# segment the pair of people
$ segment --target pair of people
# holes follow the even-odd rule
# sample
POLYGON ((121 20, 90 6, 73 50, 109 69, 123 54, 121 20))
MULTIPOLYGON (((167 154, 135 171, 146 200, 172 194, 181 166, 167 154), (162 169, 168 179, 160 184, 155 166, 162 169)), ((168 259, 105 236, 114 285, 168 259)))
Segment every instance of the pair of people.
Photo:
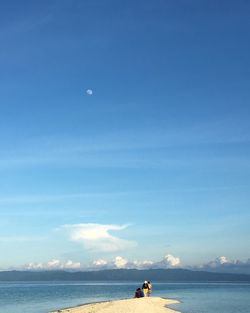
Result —
POLYGON ((152 285, 150 281, 144 281, 143 286, 142 284, 142 288, 144 295, 144 296, 149 297, 152 291, 152 285))
POLYGON ((151 285, 150 281, 145 281, 142 286, 142 288, 137 288, 135 292, 134 298, 140 298, 146 296, 144 297, 149 297, 152 291, 152 283, 151 285))

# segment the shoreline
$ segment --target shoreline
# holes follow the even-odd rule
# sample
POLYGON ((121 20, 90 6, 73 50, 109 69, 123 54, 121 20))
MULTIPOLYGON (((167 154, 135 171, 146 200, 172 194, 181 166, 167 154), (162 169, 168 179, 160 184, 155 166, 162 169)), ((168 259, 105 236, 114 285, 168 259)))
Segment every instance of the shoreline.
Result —
POLYGON ((175 310, 168 307, 168 305, 181 303, 179 301, 172 299, 168 299, 160 297, 144 297, 142 298, 135 298, 116 300, 104 301, 100 302, 88 303, 80 305, 73 307, 55 310, 48 313, 95 313, 99 312, 106 313, 143 313, 147 311, 157 313, 181 313, 175 310))

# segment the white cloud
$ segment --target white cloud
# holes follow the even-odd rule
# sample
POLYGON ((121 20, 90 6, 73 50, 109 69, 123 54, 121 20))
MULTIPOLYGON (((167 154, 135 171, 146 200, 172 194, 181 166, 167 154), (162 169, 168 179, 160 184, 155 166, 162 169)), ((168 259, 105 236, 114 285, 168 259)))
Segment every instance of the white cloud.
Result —
POLYGON ((114 269, 118 268, 135 269, 154 269, 159 268, 163 269, 168 268, 175 268, 180 266, 180 260, 178 257, 174 257, 174 256, 169 254, 165 256, 163 260, 155 262, 149 260, 145 260, 139 261, 138 260, 130 261, 120 256, 115 257, 115 259, 110 261, 104 260, 103 259, 99 260, 93 262, 92 269, 109 269, 113 268, 114 269))
POLYGON ((220 264, 224 264, 229 262, 226 257, 222 256, 218 258, 220 264))
POLYGON ((179 257, 174 256, 168 253, 163 259, 159 261, 143 260, 137 260, 131 261, 126 259, 121 256, 118 256, 112 260, 108 261, 106 260, 100 260, 93 262, 92 266, 89 267, 89 269, 116 269, 118 268, 135 269, 141 270, 146 269, 157 269, 180 268, 185 268, 195 270, 201 270, 214 272, 241 273, 245 273, 250 274, 250 258, 245 261, 235 260, 229 260, 226 256, 221 256, 207 263, 197 266, 183 266, 179 257))
POLYGON ((103 267, 107 265, 108 263, 106 260, 100 259, 93 262, 94 267, 103 267))
MULTIPOLYGON (((92 264, 85 264, 84 266, 79 262, 74 262, 70 260, 66 261, 62 261, 57 259, 53 259, 45 263, 29 263, 17 269, 26 270, 79 270, 83 271, 109 269, 139 269, 137 270, 156 269, 180 268, 181 264, 180 258, 174 256, 168 253, 161 261, 139 260, 130 261, 125 258, 121 256, 117 256, 111 260, 99 259, 92 262, 92 264)), ((213 272, 235 273, 250 274, 250 258, 245 261, 237 260, 228 260, 225 256, 221 256, 209 262, 199 266, 182 266, 185 268, 195 270, 201 270, 213 272)))
POLYGON ((114 225, 96 224, 88 223, 86 224, 82 224, 64 225, 62 228, 68 232, 71 240, 73 241, 80 242, 84 245, 84 248, 89 250, 101 252, 111 252, 128 249, 136 246, 136 242, 122 239, 110 234, 110 231, 119 231, 124 229, 128 227, 128 225, 114 225))
POLYGON ((54 259, 52 260, 51 260, 46 263, 31 263, 33 262, 24 265, 22 268, 22 269, 29 270, 74 270, 82 268, 80 262, 74 262, 70 260, 66 261, 62 261, 54 259))
POLYGON ((135 261, 132 262, 132 263, 135 267, 135 268, 139 269, 143 269, 152 268, 152 266, 155 264, 153 263, 155 262, 146 260, 140 261, 135 260, 135 261))
POLYGON ((30 236, 6 236, 4 237, 0 237, 0 242, 22 242, 37 241, 41 241, 46 239, 46 237, 38 236, 28 237, 30 236))
POLYGON ((149 263, 144 265, 147 267, 154 268, 162 268, 160 269, 172 268, 179 267, 180 265, 180 260, 179 258, 174 256, 170 254, 167 254, 162 260, 158 262, 154 262, 150 265, 149 263))
POLYGON ((117 268, 125 268, 128 263, 128 261, 122 257, 118 256, 115 258, 115 262, 114 263, 117 268))
POLYGON ((74 262, 70 260, 66 261, 62 261, 57 259, 53 259, 45 263, 29 263, 24 265, 19 269, 26 270, 84 270, 91 270, 114 269, 136 269, 140 270, 147 269, 178 267, 179 263, 180 263, 179 259, 171 255, 167 255, 162 261, 155 262, 147 260, 143 260, 139 261, 138 260, 130 261, 125 258, 121 256, 117 256, 112 260, 99 259, 92 262, 92 264, 83 266, 80 262, 74 262))
POLYGON ((169 254, 168 253, 160 263, 159 261, 159 265, 162 265, 164 269, 165 267, 168 268, 176 267, 180 265, 180 259, 177 257, 172 256, 174 255, 169 254))
POLYGON ((219 268, 224 266, 229 265, 235 264, 235 261, 228 260, 225 256, 221 256, 214 259, 215 260, 210 261, 207 263, 200 265, 200 268, 210 269, 214 269, 219 268))
POLYGON ((191 269, 198 270, 196 269, 202 270, 216 272, 241 273, 245 273, 250 274, 250 259, 245 260, 247 261, 235 260, 230 260, 225 257, 225 256, 222 256, 218 257, 213 260, 199 266, 190 267, 191 269))
POLYGON ((213 261, 209 262, 209 263, 211 267, 215 267, 225 264, 230 263, 234 263, 230 261, 224 256, 221 256, 217 258, 213 261))

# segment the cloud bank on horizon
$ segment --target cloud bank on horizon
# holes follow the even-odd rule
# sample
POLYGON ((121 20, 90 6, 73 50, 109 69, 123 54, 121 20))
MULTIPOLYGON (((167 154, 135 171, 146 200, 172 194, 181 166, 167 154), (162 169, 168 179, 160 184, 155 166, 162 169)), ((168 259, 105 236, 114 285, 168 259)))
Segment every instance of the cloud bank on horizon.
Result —
POLYGON ((246 261, 236 260, 230 260, 226 257, 225 256, 221 256, 209 262, 199 266, 190 268, 210 271, 215 272, 236 273, 245 273, 250 274, 250 259, 249 257, 246 261))
POLYGON ((8 269, 37 271, 50 270, 67 270, 74 271, 79 270, 83 271, 113 269, 135 269, 139 270, 156 269, 168 269, 181 268, 193 270, 198 270, 214 272, 241 273, 250 274, 250 258, 245 261, 237 260, 231 260, 224 256, 219 257, 206 263, 194 266, 190 265, 185 265, 180 258, 169 253, 164 256, 164 258, 158 261, 148 259, 140 260, 130 260, 120 255, 114 257, 110 257, 114 253, 123 251, 135 248, 138 244, 136 241, 126 240, 114 235, 113 233, 125 231, 131 225, 127 224, 120 224, 122 225, 112 224, 82 223, 77 224, 65 224, 56 229, 61 234, 65 234, 69 241, 75 245, 80 244, 80 250, 83 254, 85 251, 89 255, 97 253, 97 255, 108 256, 110 258, 104 257, 95 259, 91 261, 84 262, 77 260, 74 255, 74 261, 70 259, 68 260, 55 258, 45 262, 29 262, 21 266, 13 266, 8 269))
POLYGON ((100 259, 96 260, 89 264, 83 264, 80 262, 75 262, 71 260, 63 261, 58 260, 54 259, 49 261, 45 263, 29 263, 15 269, 24 270, 31 270, 35 271, 40 270, 80 270, 82 271, 116 269, 135 269, 139 270, 156 269, 168 269, 181 268, 193 270, 200 270, 213 272, 236 273, 241 273, 250 274, 250 258, 245 261, 235 260, 229 260, 224 256, 219 257, 213 260, 203 264, 196 266, 186 266, 182 264, 179 257, 174 256, 168 253, 163 259, 159 261, 143 260, 139 260, 130 261, 125 258, 121 256, 117 256, 112 260, 100 259))

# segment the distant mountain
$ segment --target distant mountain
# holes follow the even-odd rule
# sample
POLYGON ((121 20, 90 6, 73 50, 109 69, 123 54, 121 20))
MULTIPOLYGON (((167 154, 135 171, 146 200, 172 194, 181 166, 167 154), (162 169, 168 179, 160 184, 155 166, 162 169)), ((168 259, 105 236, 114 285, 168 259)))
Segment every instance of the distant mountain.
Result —
POLYGON ((4 271, 0 272, 0 281, 140 281, 149 280, 155 282, 232 282, 250 282, 250 275, 244 274, 216 273, 201 271, 194 271, 183 269, 155 269, 147 270, 125 269, 116 269, 112 270, 89 271, 87 272, 80 271, 78 272, 58 271, 4 271))

